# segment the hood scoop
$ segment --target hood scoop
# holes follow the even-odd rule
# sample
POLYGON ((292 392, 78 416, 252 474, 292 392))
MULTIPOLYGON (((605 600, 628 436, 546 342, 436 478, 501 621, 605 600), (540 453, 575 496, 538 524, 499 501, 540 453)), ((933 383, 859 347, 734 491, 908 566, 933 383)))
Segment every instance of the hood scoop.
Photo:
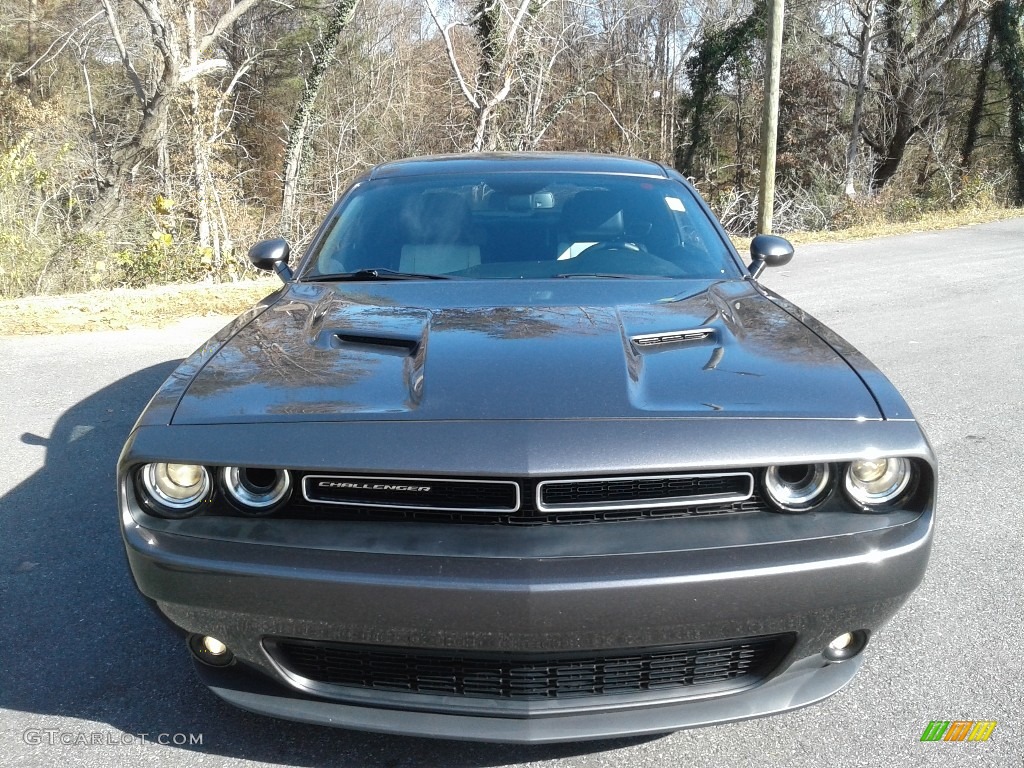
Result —
POLYGON ((333 346, 339 348, 353 348, 370 347, 381 353, 392 353, 404 355, 415 355, 421 343, 421 338, 414 338, 382 335, 375 333, 364 333, 345 331, 338 331, 333 334, 333 346))
POLYGON ((685 343, 700 342, 714 340, 716 334, 713 328, 699 328, 694 329, 635 335, 629 338, 632 344, 639 348, 645 348, 685 343))

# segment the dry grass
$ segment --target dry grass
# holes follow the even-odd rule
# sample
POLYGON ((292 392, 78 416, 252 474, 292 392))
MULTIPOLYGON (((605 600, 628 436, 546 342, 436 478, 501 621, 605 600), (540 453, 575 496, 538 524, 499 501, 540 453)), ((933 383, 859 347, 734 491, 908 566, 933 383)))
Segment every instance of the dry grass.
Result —
MULTIPOLYGON (((800 231, 783 233, 794 245, 805 245, 834 242, 842 242, 928 231, 938 231, 1024 216, 1022 209, 997 207, 986 207, 928 213, 912 221, 904 222, 891 222, 879 221, 834 231, 800 231)), ((747 254, 751 238, 732 237, 732 240, 741 254, 747 254)))
POLYGON ((63 296, 32 297, 0 301, 0 336, 124 329, 140 327, 162 327, 186 317, 223 315, 228 317, 236 315, 281 285, 275 278, 229 284, 163 286, 144 289, 103 290, 63 296))
MULTIPOLYGON (((206 316, 235 316, 281 285, 275 278, 229 284, 163 286, 145 289, 104 290, 72 295, 39 297, 0 301, 0 336, 125 329, 140 327, 162 327, 187 317, 206 316)), ((853 240, 923 231, 934 231, 1022 216, 1020 209, 986 208, 928 214, 912 222, 870 224, 839 231, 786 233, 786 237, 796 245, 853 240)), ((733 238, 741 254, 746 254, 751 239, 733 238)))

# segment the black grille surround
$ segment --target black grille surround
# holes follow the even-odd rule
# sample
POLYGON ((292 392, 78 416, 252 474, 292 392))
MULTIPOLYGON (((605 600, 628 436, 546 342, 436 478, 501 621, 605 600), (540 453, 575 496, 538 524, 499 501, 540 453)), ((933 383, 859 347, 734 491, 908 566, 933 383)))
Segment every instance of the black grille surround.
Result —
POLYGON ((308 502, 347 506, 394 508, 448 512, 516 512, 520 507, 519 486, 515 481, 475 479, 374 476, 321 474, 308 474, 302 477, 302 495, 308 502))
POLYGON ((794 642, 792 634, 729 640, 716 643, 605 651, 546 654, 527 654, 437 651, 418 649, 384 648, 284 638, 265 638, 263 647, 286 673, 308 682, 318 691, 354 689, 512 701, 535 701, 623 695, 661 693, 669 696, 715 694, 749 687, 768 677, 794 642))
MULTIPOLYGON (((571 479, 521 478, 513 481, 519 485, 519 505, 515 511, 480 511, 470 508, 441 510, 404 501, 402 506, 321 503, 297 494, 274 516, 296 519, 331 520, 377 522, 422 522, 485 525, 525 526, 626 522, 654 519, 673 519, 770 511, 771 507, 763 497, 749 470, 731 470, 723 472, 676 473, 657 476, 675 483, 685 478, 700 480, 695 490, 705 494, 722 492, 718 500, 710 496, 700 501, 693 498, 669 505, 659 505, 659 499, 652 499, 649 505, 643 503, 643 495, 654 495, 649 487, 639 487, 630 500, 616 484, 642 484, 650 481, 650 477, 633 475, 617 478, 575 478, 571 479), (540 493, 538 486, 557 483, 585 485, 610 482, 619 501, 613 503, 566 507, 539 508, 540 493), (740 485, 746 489, 742 495, 736 490, 740 485), (734 500, 724 500, 726 491, 734 500), (709 491, 709 483, 718 486, 709 491)), ((327 473, 298 473, 297 484, 304 488, 307 476, 328 477, 327 473)), ((415 483, 420 482, 407 477, 387 476, 388 483, 415 483)), ((382 481, 379 476, 372 476, 374 483, 382 481)), ((496 481, 482 478, 483 483, 496 481)))
POLYGON ((694 506, 712 503, 742 502, 753 496, 754 480, 751 472, 733 472, 717 474, 681 474, 565 480, 544 480, 537 484, 537 507, 544 511, 594 511, 606 508, 626 509, 630 508, 694 506))

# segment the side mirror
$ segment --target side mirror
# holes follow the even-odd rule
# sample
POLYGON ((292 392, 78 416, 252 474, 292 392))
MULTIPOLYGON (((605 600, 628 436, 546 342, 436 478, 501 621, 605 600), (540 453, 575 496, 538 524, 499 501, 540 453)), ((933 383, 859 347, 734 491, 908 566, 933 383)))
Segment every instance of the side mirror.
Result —
POLYGON ((761 234, 754 237, 750 245, 751 263, 748 268, 753 278, 757 278, 766 267, 775 267, 787 265, 794 255, 794 249, 791 243, 784 238, 772 235, 761 234))
POLYGON ((288 265, 290 254, 290 247, 287 241, 283 239, 272 239, 258 242, 250 248, 248 255, 250 262, 260 270, 275 272, 283 282, 288 282, 292 277, 292 272, 288 265))

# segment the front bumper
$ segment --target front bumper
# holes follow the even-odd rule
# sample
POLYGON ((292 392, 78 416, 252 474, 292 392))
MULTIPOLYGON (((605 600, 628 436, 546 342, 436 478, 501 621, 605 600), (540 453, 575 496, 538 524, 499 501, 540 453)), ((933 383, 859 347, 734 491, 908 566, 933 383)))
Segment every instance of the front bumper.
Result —
POLYGON ((317 521, 279 521, 272 532, 261 520, 188 521, 163 526, 132 509, 131 489, 123 486, 121 514, 129 561, 138 586, 164 616, 185 631, 219 638, 233 651, 238 663, 222 670, 201 666, 202 677, 216 694, 245 709, 290 719, 385 732, 509 742, 544 742, 654 733, 771 714, 811 704, 839 690, 855 673, 861 657, 831 664, 820 655, 831 639, 846 631, 863 630, 868 636, 888 620, 922 579, 931 542, 932 511, 874 516, 848 514, 816 522, 813 516, 756 515, 544 529, 459 531, 456 525, 350 523, 340 527, 317 521), (664 692, 548 701, 508 701, 312 685, 282 670, 264 648, 267 637, 308 638, 326 642, 432 650, 523 653, 559 653, 704 643, 778 634, 792 635, 790 649, 763 681, 725 693, 695 687, 664 692), (830 532, 815 539, 795 536, 816 528, 830 532))
POLYGON ((293 691, 248 670, 211 668, 199 662, 194 663, 201 679, 216 695, 236 706, 252 712, 295 721, 410 736, 510 743, 549 743, 665 733, 689 727, 718 724, 793 710, 823 700, 838 691, 854 677, 862 662, 861 656, 839 664, 824 664, 820 656, 795 661, 783 673, 746 692, 715 698, 698 698, 638 706, 611 706, 544 716, 516 717, 496 711, 489 715, 469 715, 446 711, 423 711, 332 701, 293 691))

